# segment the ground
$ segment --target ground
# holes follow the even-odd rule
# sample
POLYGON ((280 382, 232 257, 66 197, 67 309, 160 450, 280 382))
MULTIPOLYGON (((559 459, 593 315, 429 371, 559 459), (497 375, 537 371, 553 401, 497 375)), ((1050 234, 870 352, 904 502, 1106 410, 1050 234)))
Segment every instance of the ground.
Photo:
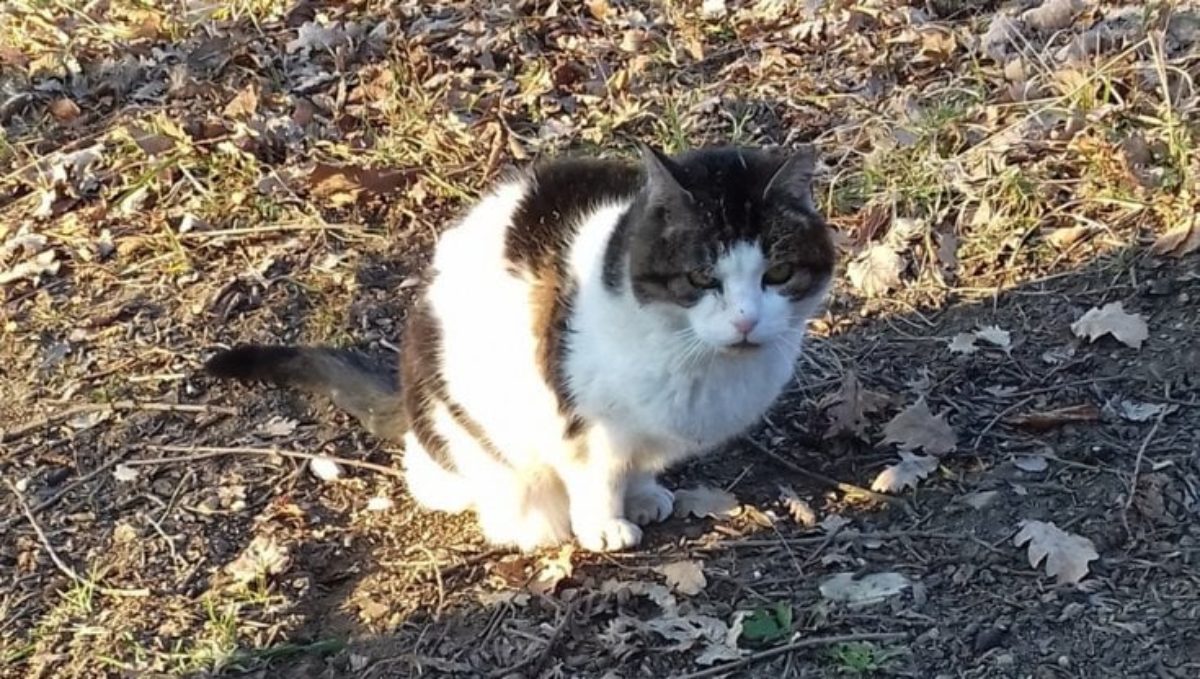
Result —
POLYGON ((0 481, 0 676, 14 677, 181 676, 808 677, 1196 677, 1200 675, 1200 261, 1197 77, 1200 11, 1194 3, 1030 2, 427 2, 170 2, 0 2, 0 481), (197 369, 213 349, 243 340, 351 345, 390 361, 435 235, 508 167, 564 151, 631 157, 637 139, 674 151, 712 142, 818 147, 820 203, 838 233, 844 262, 827 314, 816 320, 796 384, 748 437, 668 475, 674 487, 716 489, 691 503, 695 513, 652 528, 640 549, 603 556, 566 548, 525 556, 486 548, 469 516, 447 517, 414 508, 397 473, 400 453, 325 406, 278 390, 212 384, 197 369))

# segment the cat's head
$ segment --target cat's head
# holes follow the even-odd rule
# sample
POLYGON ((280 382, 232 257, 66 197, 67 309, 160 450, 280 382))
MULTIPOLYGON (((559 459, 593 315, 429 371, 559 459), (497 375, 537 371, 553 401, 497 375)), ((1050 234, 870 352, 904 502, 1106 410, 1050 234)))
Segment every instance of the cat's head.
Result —
POLYGON ((750 351, 780 342, 798 346, 805 324, 821 304, 829 286, 835 254, 828 228, 814 207, 811 186, 815 155, 810 146, 788 153, 742 148, 708 148, 686 153, 672 159, 643 146, 644 185, 626 217, 627 281, 636 300, 650 311, 663 314, 710 349, 732 352, 750 351))

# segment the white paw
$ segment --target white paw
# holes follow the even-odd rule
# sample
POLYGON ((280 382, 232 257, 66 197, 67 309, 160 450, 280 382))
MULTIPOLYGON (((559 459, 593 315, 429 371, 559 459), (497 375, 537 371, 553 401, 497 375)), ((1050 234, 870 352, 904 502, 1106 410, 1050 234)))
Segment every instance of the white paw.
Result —
POLYGON ((576 538, 581 546, 590 551, 597 552, 618 551, 634 547, 641 541, 642 531, 638 526, 627 520, 619 518, 611 518, 584 527, 575 529, 576 538))
POLYGON ((656 483, 650 483, 630 490, 626 500, 626 516, 638 525, 643 526, 663 521, 670 517, 673 511, 674 503, 674 495, 670 490, 656 483))

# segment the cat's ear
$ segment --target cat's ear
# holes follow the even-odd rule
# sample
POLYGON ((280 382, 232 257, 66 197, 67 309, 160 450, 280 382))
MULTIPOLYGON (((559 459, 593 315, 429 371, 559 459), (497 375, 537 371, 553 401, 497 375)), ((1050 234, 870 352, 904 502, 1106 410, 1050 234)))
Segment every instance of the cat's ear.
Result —
POLYGON ((658 203, 683 197, 689 200, 693 197, 682 185, 679 180, 680 169, 676 163, 659 151, 643 143, 638 142, 639 148, 646 181, 646 189, 651 202, 658 203))
POLYGON ((816 160, 816 151, 812 145, 803 145, 791 153, 780 165, 768 182, 763 192, 764 201, 772 195, 784 196, 799 203, 807 209, 815 210, 812 192, 812 183, 816 160))

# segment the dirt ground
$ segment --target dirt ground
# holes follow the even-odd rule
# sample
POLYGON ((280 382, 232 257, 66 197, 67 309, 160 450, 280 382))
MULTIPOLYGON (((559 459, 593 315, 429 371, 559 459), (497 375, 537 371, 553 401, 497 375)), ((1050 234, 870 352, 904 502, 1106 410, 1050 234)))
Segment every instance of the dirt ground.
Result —
POLYGON ((1191 3, 1027 2, 514 2, 182 3, 178 10, 116 0, 95 4, 0 2, 0 509, 0 676, 517 677, 1200 677, 1200 160, 1195 79, 1200 72, 1200 9, 1191 3), (843 274, 789 391, 760 427, 726 449, 668 474, 672 487, 717 489, 724 504, 650 528, 639 550, 599 556, 565 547, 527 556, 487 548, 470 518, 417 510, 397 473, 401 453, 322 404, 280 390, 211 384, 197 369, 214 348, 245 340, 350 345, 390 362, 437 232, 507 166, 563 151, 629 156, 633 139, 675 150, 704 143, 815 144, 822 150, 821 203, 840 235, 843 274))

